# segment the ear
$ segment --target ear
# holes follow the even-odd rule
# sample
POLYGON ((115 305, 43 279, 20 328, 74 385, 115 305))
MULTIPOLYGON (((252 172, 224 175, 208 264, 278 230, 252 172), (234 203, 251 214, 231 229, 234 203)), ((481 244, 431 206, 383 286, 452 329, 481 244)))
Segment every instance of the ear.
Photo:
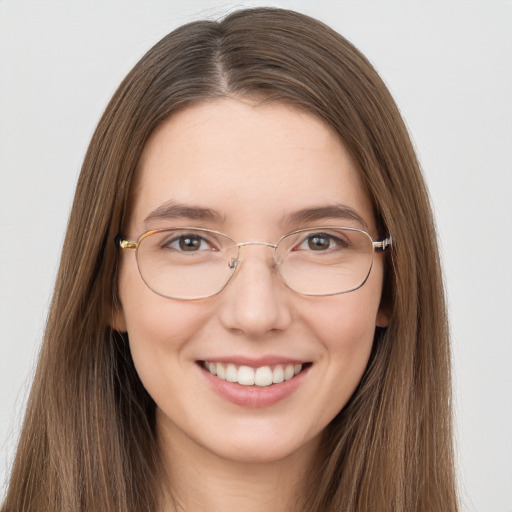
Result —
POLYGON ((389 317, 389 315, 385 308, 381 307, 378 312, 376 318, 376 326, 379 327, 383 328, 388 327, 390 322, 389 317))

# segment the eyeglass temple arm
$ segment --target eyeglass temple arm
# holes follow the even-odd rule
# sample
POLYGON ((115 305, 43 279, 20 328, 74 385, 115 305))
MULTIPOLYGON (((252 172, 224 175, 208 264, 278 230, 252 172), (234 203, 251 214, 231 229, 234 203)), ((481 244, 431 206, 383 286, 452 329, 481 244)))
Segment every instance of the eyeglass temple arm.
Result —
POLYGON ((385 251, 389 247, 391 246, 393 241, 392 236, 390 236, 385 239, 380 241, 374 241, 373 244, 374 250, 379 251, 385 251))

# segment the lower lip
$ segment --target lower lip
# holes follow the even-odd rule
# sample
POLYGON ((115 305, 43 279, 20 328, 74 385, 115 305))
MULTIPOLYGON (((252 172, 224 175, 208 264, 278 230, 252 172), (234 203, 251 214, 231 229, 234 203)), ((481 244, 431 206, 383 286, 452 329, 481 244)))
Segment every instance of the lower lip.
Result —
POLYGON ((290 380, 281 383, 263 387, 255 386, 245 386, 223 380, 213 375, 199 364, 199 366, 208 382, 215 392, 225 399, 237 405, 252 408, 261 408, 270 406, 275 404, 286 398, 294 392, 302 382, 309 370, 310 366, 308 366, 290 380))

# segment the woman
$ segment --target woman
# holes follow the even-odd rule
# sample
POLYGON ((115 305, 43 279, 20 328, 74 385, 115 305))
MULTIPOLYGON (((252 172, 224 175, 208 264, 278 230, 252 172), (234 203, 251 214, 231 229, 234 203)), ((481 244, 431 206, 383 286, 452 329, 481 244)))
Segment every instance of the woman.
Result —
POLYGON ((452 461, 449 350, 441 276, 431 211, 416 157, 395 104, 371 65, 350 43, 318 21, 287 10, 255 9, 236 12, 219 22, 197 22, 179 28, 157 44, 126 77, 106 109, 88 149, 77 189, 46 333, 5 505, 6 510, 132 511, 143 510, 261 510, 262 506, 279 511, 457 510, 452 461))

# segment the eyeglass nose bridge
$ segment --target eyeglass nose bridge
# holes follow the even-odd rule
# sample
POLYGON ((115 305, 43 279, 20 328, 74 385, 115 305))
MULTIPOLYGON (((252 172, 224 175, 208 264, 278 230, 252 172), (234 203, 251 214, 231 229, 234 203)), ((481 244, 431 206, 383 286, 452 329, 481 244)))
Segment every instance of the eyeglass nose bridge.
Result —
POLYGON ((274 248, 274 250, 277 246, 277 244, 274 244, 269 242, 251 241, 246 241, 248 242, 243 242, 235 244, 237 245, 235 246, 240 247, 248 245, 262 245, 274 248))
MULTIPOLYGON (((249 241, 245 242, 241 242, 236 244, 237 249, 238 248, 249 245, 261 245, 273 248, 274 250, 277 248, 277 244, 272 243, 268 242, 256 241, 249 241)), ((233 270, 234 269, 235 269, 240 260, 241 259, 237 256, 236 258, 231 258, 231 259, 228 264, 229 268, 233 270)))

